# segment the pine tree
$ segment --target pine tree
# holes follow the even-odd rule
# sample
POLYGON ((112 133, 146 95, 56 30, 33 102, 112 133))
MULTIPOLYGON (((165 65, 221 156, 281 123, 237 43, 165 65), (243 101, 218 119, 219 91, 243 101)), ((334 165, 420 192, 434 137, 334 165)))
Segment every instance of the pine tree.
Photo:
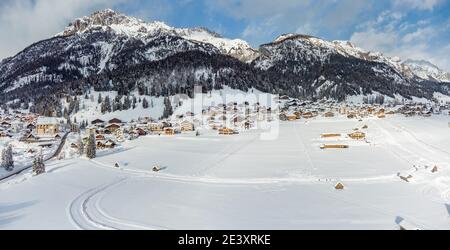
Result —
POLYGON ((142 102, 142 106, 145 110, 146 109, 150 106, 149 105, 147 101, 146 98, 143 98, 142 102))
POLYGON ((112 110, 111 104, 109 96, 107 96, 104 98, 104 102, 103 102, 101 107, 101 111, 103 114, 107 112, 111 112, 112 110))
POLYGON ((99 105, 100 104, 102 103, 102 97, 101 93, 99 93, 97 101, 99 105))
POLYGON ((114 99, 113 111, 119 110, 119 111, 123 110, 123 104, 121 99, 123 99, 119 96, 115 96, 117 97, 114 99))
POLYGON ((137 99, 133 94, 133 96, 132 101, 133 109, 136 107, 137 99))
POLYGON ((1 160, 2 160, 1 165, 4 169, 8 171, 12 171, 14 168, 14 163, 12 150, 12 146, 10 145, 9 145, 5 148, 3 149, 1 157, 2 157, 1 160))
POLYGON ((131 108, 131 100, 129 96, 128 95, 124 98, 123 109, 126 110, 127 110, 131 108))
POLYGON ((168 97, 167 96, 164 100, 164 105, 165 105, 163 113, 163 117, 161 118, 168 118, 173 114, 173 110, 171 104, 171 103, 168 97))
POLYGON ((84 153, 84 144, 82 139, 80 137, 79 144, 79 153, 81 157, 84 153))
POLYGON ((37 175, 39 175, 45 173, 45 165, 42 154, 40 151, 35 157, 33 161, 32 169, 34 174, 37 175))
POLYGON ((90 159, 92 159, 96 157, 96 141, 94 133, 91 133, 89 137, 86 149, 86 156, 90 159))

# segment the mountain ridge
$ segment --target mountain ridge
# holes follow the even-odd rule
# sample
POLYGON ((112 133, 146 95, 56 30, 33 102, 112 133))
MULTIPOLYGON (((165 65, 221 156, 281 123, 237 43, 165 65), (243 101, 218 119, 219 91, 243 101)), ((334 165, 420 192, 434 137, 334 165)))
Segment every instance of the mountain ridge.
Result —
POLYGON ((365 51, 346 41, 327 41, 313 36, 298 34, 284 34, 270 43, 262 45, 256 50, 243 40, 224 38, 216 33, 203 28, 173 28, 161 22, 148 22, 121 14, 111 10, 103 10, 75 20, 61 32, 52 37, 34 43, 12 57, 2 60, 0 64, 0 80, 1 102, 5 103, 11 100, 18 100, 23 103, 47 100, 49 94, 68 95, 74 92, 84 92, 88 86, 101 90, 116 90, 123 95, 127 95, 132 89, 140 88, 154 95, 169 95, 179 93, 189 93, 194 85, 201 85, 207 90, 218 89, 225 85, 244 90, 254 87, 262 91, 309 99, 331 98, 342 101, 349 95, 369 94, 375 92, 391 96, 398 95, 408 98, 412 96, 432 98, 434 91, 449 95, 448 88, 443 85, 441 80, 433 78, 419 78, 427 75, 422 72, 414 74, 410 67, 398 58, 385 57, 382 53, 365 51))

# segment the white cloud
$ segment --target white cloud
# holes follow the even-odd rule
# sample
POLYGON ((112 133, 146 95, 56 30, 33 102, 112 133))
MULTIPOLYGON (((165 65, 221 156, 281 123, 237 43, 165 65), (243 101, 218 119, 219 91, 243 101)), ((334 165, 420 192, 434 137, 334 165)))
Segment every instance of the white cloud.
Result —
POLYGON ((388 31, 378 31, 374 29, 370 29, 366 31, 356 32, 351 36, 350 41, 355 44, 362 47, 367 50, 374 51, 385 51, 389 50, 392 46, 399 39, 398 35, 394 32, 388 31))
MULTIPOLYGON (((369 22, 361 26, 359 31, 353 33, 350 39, 356 45, 370 51, 378 51, 390 56, 397 56, 403 59, 407 59, 426 60, 431 62, 443 69, 450 72, 450 58, 441 55, 450 55, 450 49, 446 44, 442 44, 440 38, 446 26, 433 24, 426 20, 419 20, 415 23, 403 23, 396 19, 382 18, 383 22, 376 21, 369 22)), ((387 16, 385 12, 382 16, 387 16)))
POLYGON ((244 22, 247 26, 243 31, 242 36, 255 46, 270 41, 280 34, 294 32, 301 33, 305 33, 309 35, 318 35, 331 32, 332 36, 340 33, 358 22, 357 17, 363 13, 371 4, 366 1, 342 0, 337 1, 321 0, 300 0, 292 1, 288 0, 284 1, 262 0, 218 0, 216 1, 207 1, 209 8, 214 12, 224 13, 236 19, 244 22))
POLYGON ((432 10, 437 6, 443 2, 443 0, 394 0, 394 5, 398 7, 413 9, 424 10, 432 10))
POLYGON ((49 37, 59 32, 72 20, 77 17, 86 15, 97 9, 109 7, 113 7, 124 0, 27 0, 4 0, 0 5, 0 58, 12 56, 24 48, 32 43, 49 37))

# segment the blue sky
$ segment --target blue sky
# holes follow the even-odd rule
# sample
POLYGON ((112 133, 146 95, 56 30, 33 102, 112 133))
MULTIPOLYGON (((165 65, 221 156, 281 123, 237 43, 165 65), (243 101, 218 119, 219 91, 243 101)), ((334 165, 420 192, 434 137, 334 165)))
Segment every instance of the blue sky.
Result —
POLYGON ((348 40, 367 50, 380 51, 391 56, 398 56, 402 58, 427 59, 450 72, 450 0, 371 0, 364 1, 350 0, 178 0, 41 0, 3 0, 0 4, 0 58, 11 56, 33 42, 50 36, 60 31, 72 20, 77 17, 87 15, 98 9, 109 8, 149 21, 159 20, 176 27, 206 27, 230 38, 242 38, 255 47, 271 41, 281 34, 294 32, 313 35, 329 40, 348 40))

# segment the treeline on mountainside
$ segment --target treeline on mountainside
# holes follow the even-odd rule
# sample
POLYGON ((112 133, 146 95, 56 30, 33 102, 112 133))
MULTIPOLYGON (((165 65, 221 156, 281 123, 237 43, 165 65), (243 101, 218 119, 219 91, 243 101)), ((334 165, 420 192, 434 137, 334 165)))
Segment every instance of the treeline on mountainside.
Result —
MULTIPOLYGON (((375 91, 388 96, 393 96, 393 93, 400 93, 407 98, 411 96, 423 97, 431 99, 434 91, 442 92, 442 86, 434 82, 405 80, 394 70, 386 64, 333 54, 324 62, 298 57, 287 57, 265 70, 256 67, 256 63, 260 58, 249 64, 240 61, 230 56, 199 50, 190 50, 174 54, 161 60, 132 63, 126 60, 127 56, 136 52, 135 47, 143 46, 139 42, 131 41, 127 43, 127 50, 119 52, 123 55, 114 58, 116 67, 111 69, 107 67, 100 73, 85 77, 77 70, 58 67, 70 53, 62 52, 58 56, 24 64, 25 68, 17 69, 16 73, 25 72, 29 69, 34 69, 39 65, 47 67, 46 75, 59 76, 53 79, 39 78, 0 96, 0 103, 4 108, 6 104, 13 108, 29 108, 32 112, 52 116, 67 116, 77 112, 80 108, 75 96, 83 96, 92 89, 99 91, 118 91, 118 96, 112 100, 104 98, 100 103, 102 112, 111 112, 117 110, 126 110, 141 105, 149 106, 147 99, 142 105, 142 100, 137 101, 138 96, 132 96, 132 92, 137 90, 139 94, 160 97, 165 97, 177 94, 185 94, 192 97, 195 85, 202 85, 204 93, 216 89, 221 89, 225 86, 246 91, 252 87, 265 92, 312 100, 327 98, 333 98, 340 101, 345 100, 346 96, 358 94, 369 94, 375 91), (382 70, 385 74, 374 74, 373 67, 382 70), (69 108, 63 107, 62 102, 63 97, 69 104, 69 108), (403 84, 395 83, 395 78, 401 78, 403 84), (326 82, 332 82, 327 86, 326 82)), ((2 85, 0 91, 4 92, 10 86, 2 85)), ((91 45, 86 45, 86 49, 95 50, 91 45)), ((98 61, 97 56, 88 60, 98 61)))

